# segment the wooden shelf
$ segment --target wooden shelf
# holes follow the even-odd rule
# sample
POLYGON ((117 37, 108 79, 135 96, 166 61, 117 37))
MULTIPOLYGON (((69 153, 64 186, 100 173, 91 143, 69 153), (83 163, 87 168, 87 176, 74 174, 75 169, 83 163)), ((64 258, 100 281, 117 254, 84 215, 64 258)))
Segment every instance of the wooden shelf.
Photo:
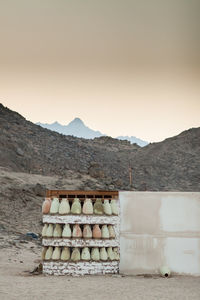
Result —
POLYGON ((118 191, 109 191, 95 190, 97 191, 91 190, 87 191, 73 190, 47 190, 46 193, 46 197, 55 197, 62 198, 64 197, 73 199, 75 197, 83 199, 86 198, 98 198, 118 199, 118 191))

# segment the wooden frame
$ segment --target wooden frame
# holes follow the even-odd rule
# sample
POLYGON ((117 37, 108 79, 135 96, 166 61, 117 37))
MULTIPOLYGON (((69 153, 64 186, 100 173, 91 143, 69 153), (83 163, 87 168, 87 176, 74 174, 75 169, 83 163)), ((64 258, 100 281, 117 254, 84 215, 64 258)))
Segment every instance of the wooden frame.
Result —
POLYGON ((55 197, 62 198, 64 197, 73 199, 74 198, 76 197, 81 199, 90 198, 95 200, 98 197, 103 199, 105 198, 114 199, 118 199, 118 195, 119 195, 118 191, 109 191, 91 190, 86 191, 82 190, 46 190, 46 197, 49 198, 55 197))

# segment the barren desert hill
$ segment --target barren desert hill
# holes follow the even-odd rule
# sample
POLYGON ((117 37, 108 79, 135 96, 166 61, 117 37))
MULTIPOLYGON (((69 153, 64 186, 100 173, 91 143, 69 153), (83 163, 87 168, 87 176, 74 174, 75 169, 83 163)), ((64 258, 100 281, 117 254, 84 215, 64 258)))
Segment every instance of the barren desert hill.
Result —
MULTIPOLYGON (((70 171, 80 176, 86 175, 98 182, 103 188, 114 189, 156 190, 187 191, 200 191, 200 128, 193 128, 183 132, 177 136, 164 140, 163 142, 150 144, 143 148, 125 141, 121 141, 105 136, 91 140, 69 136, 65 136, 41 127, 30 122, 17 113, 10 110, 1 104, 0 107, 0 127, 1 131, 0 140, 0 166, 15 172, 23 172, 31 174, 38 174, 46 176, 59 176, 65 179, 70 171), (132 169, 132 181, 130 186, 129 178, 130 168, 132 169)), ((87 188, 95 188, 93 183, 87 188)))
POLYGON ((44 195, 45 189, 106 189, 133 190, 178 191, 200 191, 200 128, 195 128, 185 131, 179 135, 158 143, 154 143, 142 148, 136 145, 132 145, 126 141, 121 141, 107 137, 102 137, 89 140, 62 135, 43 128, 28 121, 17 113, 10 110, 0 104, 0 231, 5 233, 4 237, 12 235, 16 236, 17 232, 25 233, 30 230, 40 234, 41 228, 41 207, 44 195), (131 186, 129 184, 129 168, 131 168, 133 177, 131 186))
POLYGON ((17 113, 10 110, 1 105, 0 110, 0 125, 1 129, 0 144, 0 165, 16 172, 24 172, 52 176, 58 175, 65 178, 70 170, 80 174, 88 174, 93 177, 98 178, 101 183, 104 183, 105 187, 110 185, 126 187, 129 183, 127 168, 128 160, 129 155, 137 151, 139 147, 126 141, 121 141, 107 137, 103 137, 90 140, 62 135, 52 131, 43 128, 28 121, 17 113), (117 184, 117 180, 122 183, 117 184))

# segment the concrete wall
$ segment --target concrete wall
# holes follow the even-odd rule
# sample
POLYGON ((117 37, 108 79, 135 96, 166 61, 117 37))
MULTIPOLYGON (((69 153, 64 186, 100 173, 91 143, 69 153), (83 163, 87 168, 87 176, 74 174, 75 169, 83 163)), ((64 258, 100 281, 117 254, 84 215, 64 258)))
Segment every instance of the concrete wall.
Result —
POLYGON ((126 274, 132 274, 157 273, 161 266, 168 265, 172 272, 180 274, 200 275, 200 193, 176 192, 119 192, 121 212, 121 221, 120 246, 121 250, 120 265, 120 272, 126 274))

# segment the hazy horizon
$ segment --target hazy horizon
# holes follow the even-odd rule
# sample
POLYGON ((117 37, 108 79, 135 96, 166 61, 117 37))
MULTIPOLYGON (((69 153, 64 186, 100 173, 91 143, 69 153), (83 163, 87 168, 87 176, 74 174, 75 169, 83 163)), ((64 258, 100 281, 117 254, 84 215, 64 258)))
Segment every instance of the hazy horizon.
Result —
POLYGON ((57 121, 62 124, 67 124, 76 117, 81 118, 88 127, 102 132, 114 137, 122 135, 134 136, 150 142, 156 142, 175 135, 190 128, 200 126, 200 36, 199 32, 200 24, 200 2, 196 0, 173 0, 158 2, 154 0, 146 1, 84 1, 41 1, 21 0, 14 2, 9 0, 0 4, 0 33, 1 39, 0 62, 0 102, 11 109, 17 111, 32 122, 51 123, 57 121))

